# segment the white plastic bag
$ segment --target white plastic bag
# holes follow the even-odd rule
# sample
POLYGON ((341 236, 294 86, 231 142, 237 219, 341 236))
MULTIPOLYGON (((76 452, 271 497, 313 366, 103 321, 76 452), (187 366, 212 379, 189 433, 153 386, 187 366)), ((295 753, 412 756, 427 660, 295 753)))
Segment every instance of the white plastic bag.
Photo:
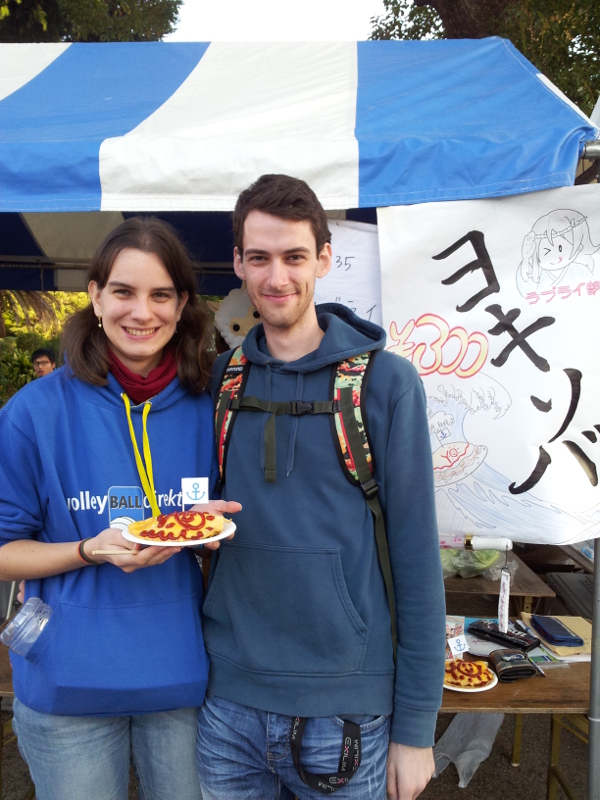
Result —
POLYGON ((484 713, 457 713, 446 730, 434 746, 433 750, 435 763, 435 778, 439 775, 446 767, 451 762, 455 764, 459 777, 459 788, 466 788, 480 763, 488 757, 499 729, 504 718, 504 714, 484 713))

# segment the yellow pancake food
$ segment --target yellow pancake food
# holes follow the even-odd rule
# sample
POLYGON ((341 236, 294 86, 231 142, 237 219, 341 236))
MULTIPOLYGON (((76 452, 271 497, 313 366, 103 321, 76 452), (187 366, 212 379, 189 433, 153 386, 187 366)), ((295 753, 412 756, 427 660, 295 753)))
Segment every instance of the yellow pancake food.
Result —
POLYGON ((446 661, 445 668, 444 684, 448 686, 469 689, 481 688, 491 683, 494 679, 494 672, 482 661, 471 661, 458 660, 454 661, 446 661))
POLYGON ((131 523, 128 527, 129 532, 138 538, 162 541, 186 541, 210 538, 220 533, 223 529, 225 518, 220 514, 192 511, 187 512, 175 512, 168 514, 162 514, 143 521, 131 523))

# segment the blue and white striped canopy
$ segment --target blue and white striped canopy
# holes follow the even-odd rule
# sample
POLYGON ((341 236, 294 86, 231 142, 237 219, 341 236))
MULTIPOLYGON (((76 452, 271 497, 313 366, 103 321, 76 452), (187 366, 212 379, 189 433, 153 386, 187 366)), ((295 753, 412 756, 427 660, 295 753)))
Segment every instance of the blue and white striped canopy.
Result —
POLYGON ((572 184, 583 142, 598 137, 598 129, 504 39, 338 43, 180 43, 0 44, 0 211, 227 211, 233 208, 238 193, 264 172, 283 172, 307 179, 327 209, 357 208, 506 195, 572 184))

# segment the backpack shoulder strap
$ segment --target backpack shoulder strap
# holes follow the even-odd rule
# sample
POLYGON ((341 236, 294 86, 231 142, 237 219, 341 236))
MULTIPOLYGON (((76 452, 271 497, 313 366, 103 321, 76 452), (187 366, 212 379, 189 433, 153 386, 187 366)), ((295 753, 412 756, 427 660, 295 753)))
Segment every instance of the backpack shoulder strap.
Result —
POLYGON ((367 381, 373 359, 370 352, 339 362, 332 367, 331 388, 334 404, 334 413, 331 419, 332 432, 341 466, 349 480, 356 484, 366 484, 371 480, 374 464, 366 428, 366 417, 364 413, 364 400, 367 381))
POLYGON ((251 364, 242 352, 242 346, 234 349, 227 365, 221 377, 220 383, 215 402, 215 430, 217 446, 217 453, 219 468, 219 488, 224 483, 225 467, 229 438, 235 417, 237 413, 237 409, 232 408, 232 401, 243 396, 244 390, 251 364))
POLYGON ((366 387, 371 368, 377 351, 359 355, 345 360, 332 367, 332 391, 334 403, 334 412, 331 418, 332 432, 341 465, 350 482, 359 484, 374 518, 376 543, 379 561, 384 580, 390 615, 394 658, 396 658, 397 642, 397 630, 393 581, 383 512, 378 497, 379 488, 373 477, 375 463, 368 436, 365 408, 366 387))

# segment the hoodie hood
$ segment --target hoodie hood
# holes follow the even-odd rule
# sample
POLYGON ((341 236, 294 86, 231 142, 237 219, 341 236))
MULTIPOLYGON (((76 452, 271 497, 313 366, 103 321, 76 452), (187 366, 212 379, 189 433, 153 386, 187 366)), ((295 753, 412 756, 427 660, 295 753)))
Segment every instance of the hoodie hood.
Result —
POLYGON ((342 305, 333 302, 316 306, 318 323, 325 334, 318 349, 293 362, 284 362, 269 355, 263 324, 259 324, 252 328, 247 335, 242 346, 243 352, 250 362, 259 365, 277 365, 283 371, 298 373, 308 373, 316 371, 323 367, 369 351, 383 349, 386 338, 384 330, 380 327, 359 317, 349 309, 342 305))
MULTIPOLYGON (((125 390, 117 380, 110 370, 107 375, 108 384, 104 386, 96 386, 80 380, 66 372, 68 366, 64 369, 65 373, 65 379, 73 381, 74 388, 87 399, 95 404, 115 409, 124 414, 124 407, 122 397, 125 390)), ((162 391, 149 399, 152 405, 152 413, 166 410, 178 403, 186 396, 187 392, 180 384, 178 378, 174 378, 162 391)), ((131 401, 131 413, 142 413, 147 401, 137 404, 131 401)), ((59 373, 58 369, 55 374, 59 373)))

